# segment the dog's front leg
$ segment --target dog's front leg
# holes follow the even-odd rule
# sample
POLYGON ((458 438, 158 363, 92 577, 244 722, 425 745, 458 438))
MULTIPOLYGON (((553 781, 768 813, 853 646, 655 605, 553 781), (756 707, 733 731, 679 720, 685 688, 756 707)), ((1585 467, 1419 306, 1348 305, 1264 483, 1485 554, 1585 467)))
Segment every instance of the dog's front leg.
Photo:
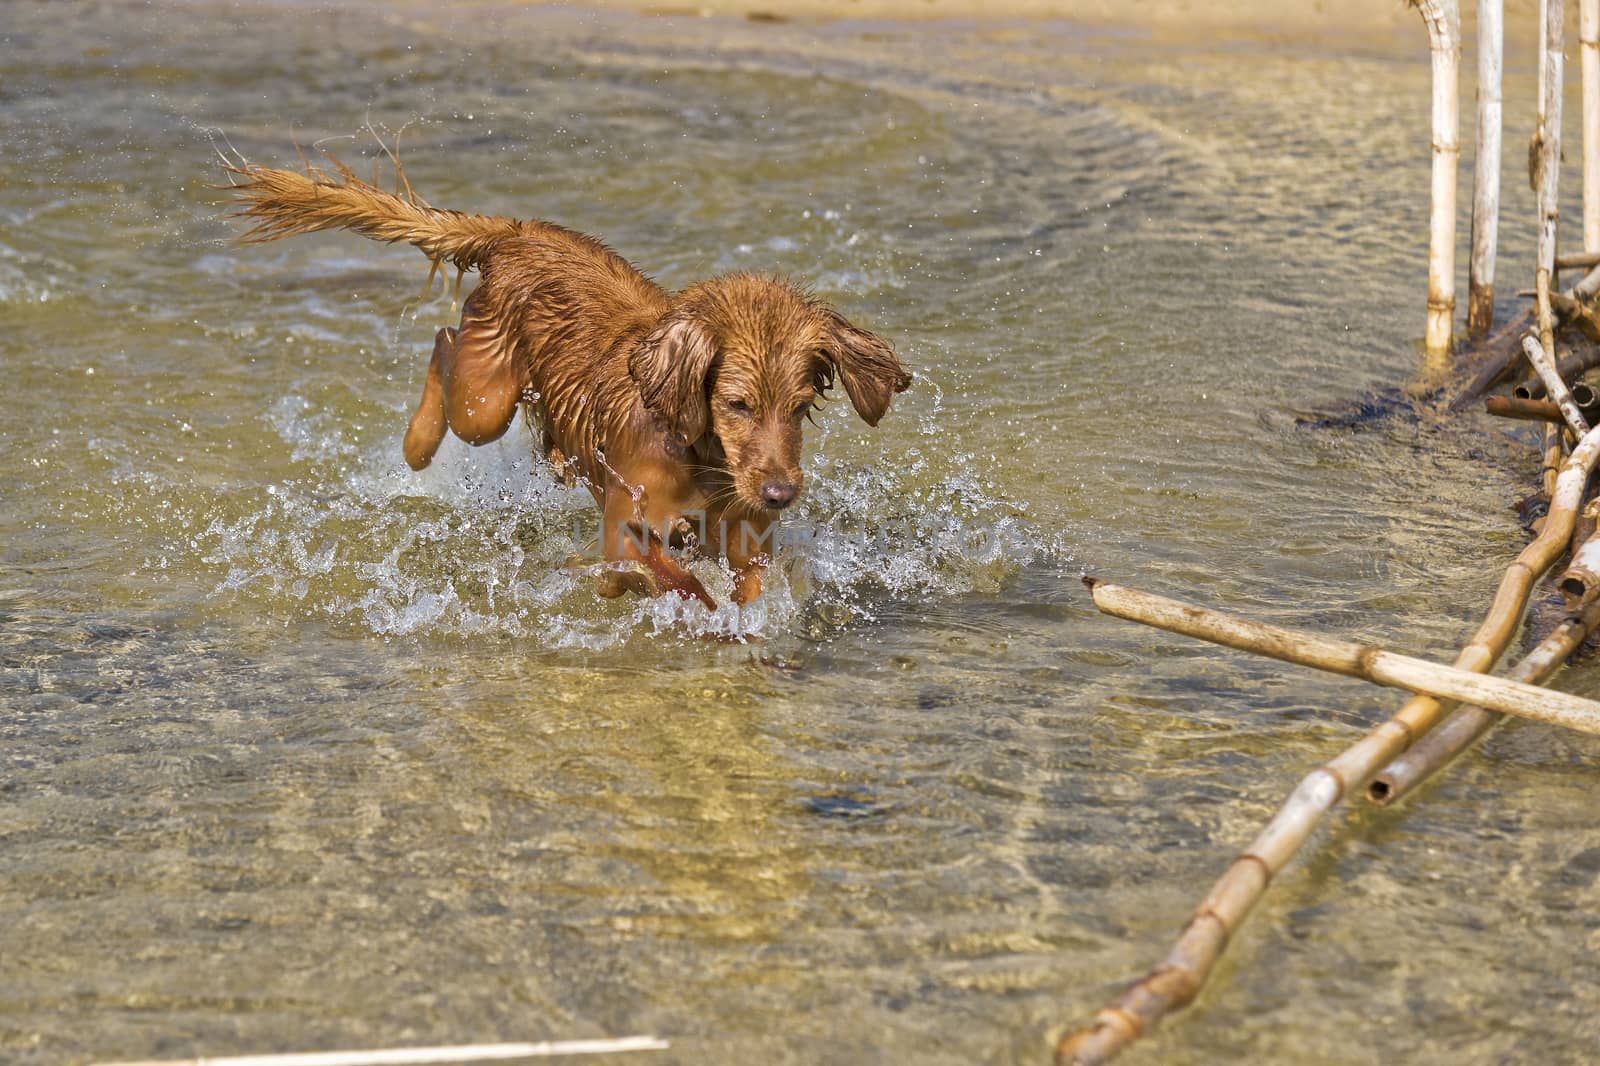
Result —
POLYGON ((765 556, 761 556, 736 570, 733 596, 733 602, 741 606, 748 604, 761 595, 763 588, 763 577, 770 560, 765 556))
POLYGON ((613 598, 628 590, 644 597, 653 597, 670 592, 686 599, 697 599, 712 611, 717 605, 698 578, 665 553, 663 541, 634 512, 633 501, 629 497, 626 508, 616 504, 617 492, 607 496, 602 537, 606 566, 599 576, 598 591, 602 597, 613 598))
POLYGON ((762 516, 741 520, 736 528, 729 530, 725 538, 724 551, 729 564, 735 574, 733 601, 741 606, 749 603, 762 594, 764 573, 771 562, 776 523, 762 516))

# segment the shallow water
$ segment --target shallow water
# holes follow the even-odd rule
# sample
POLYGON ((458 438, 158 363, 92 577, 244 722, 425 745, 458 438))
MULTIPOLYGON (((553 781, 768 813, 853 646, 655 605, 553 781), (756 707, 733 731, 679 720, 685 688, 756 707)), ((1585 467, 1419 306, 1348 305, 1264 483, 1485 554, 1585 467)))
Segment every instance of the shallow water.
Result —
MULTIPOLYGON (((1533 482, 1532 451, 1475 420, 1444 428, 1402 402, 1420 369, 1428 67, 1414 42, 1183 41, 1061 24, 772 24, 490 6, 12 4, 0 9, 0 359, 9 387, 0 473, 0 1060, 26 1062, 659 1033, 674 1049, 649 1061, 1042 1061, 1051 1027, 1078 1021, 1159 956, 1202 893, 1301 775, 1393 710, 1393 696, 1098 617, 1075 580, 1083 569, 1280 622, 1451 657, 1523 538, 1507 505, 1533 482), (583 547, 591 508, 531 460, 525 433, 477 451, 451 441, 425 474, 405 470, 398 444, 448 298, 420 301, 422 257, 342 236, 239 249, 217 192, 217 153, 288 165, 294 138, 373 166, 368 126, 401 140, 410 182, 435 205, 551 218, 600 235, 671 287, 731 268, 783 271, 894 341, 918 379, 875 432, 836 401, 810 435, 809 483, 780 581, 740 624, 763 638, 754 646, 705 639, 733 622, 674 604, 597 601, 583 547), (1376 401, 1377 415, 1318 427, 1301 415, 1376 401)), ((1412 804, 1334 817, 1313 857, 1283 873, 1201 1001, 1129 1062, 1583 1062, 1600 1042, 1600 832, 1594 814, 1595 743, 1513 724, 1412 804)), ((1502 313, 1529 270, 1529 196, 1511 160, 1502 313)), ((1532 97, 1517 53, 1507 100, 1532 97)), ((1600 695, 1593 671, 1573 671, 1563 686, 1600 695)))

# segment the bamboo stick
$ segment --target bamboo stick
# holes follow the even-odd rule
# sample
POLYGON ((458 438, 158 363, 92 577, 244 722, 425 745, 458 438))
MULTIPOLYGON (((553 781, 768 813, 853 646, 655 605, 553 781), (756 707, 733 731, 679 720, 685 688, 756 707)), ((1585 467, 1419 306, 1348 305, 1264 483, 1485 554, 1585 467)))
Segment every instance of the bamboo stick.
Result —
POLYGON ((1600 596, 1600 538, 1591 537, 1574 552, 1568 567, 1559 584, 1559 588, 1568 611, 1574 613, 1583 610, 1600 596))
POLYGON ((1492 396, 1485 399, 1485 410, 1488 414, 1518 420, 1562 423, 1564 418, 1557 405, 1544 400, 1520 399, 1514 397, 1492 396))
POLYGON ((1564 294, 1575 299, 1589 300, 1600 294, 1600 264, 1597 264, 1577 283, 1564 294))
POLYGON ((176 1060, 146 1060, 104 1063, 98 1066, 421 1066, 425 1064, 471 1062, 526 1058, 597 1054, 668 1049, 667 1042, 650 1035, 618 1038, 529 1043, 511 1043, 303 1053, 291 1053, 195 1058, 176 1060))
POLYGON ((1551 423, 1544 426, 1541 456, 1541 488, 1547 499, 1553 499, 1562 466, 1563 446, 1563 432, 1561 426, 1551 423))
POLYGON ((1558 255, 1556 259, 1556 266, 1558 270, 1575 269, 1588 269, 1600 265, 1600 252, 1583 252, 1564 255, 1558 255))
POLYGON ((1499 207, 1502 127, 1503 0, 1479 0, 1477 34, 1478 57, 1477 124, 1467 325, 1469 336, 1479 341, 1488 335, 1493 322, 1494 281, 1499 207))
MULTIPOLYGON (((1388 720, 1301 781, 1256 839, 1225 871, 1193 914, 1165 959, 1099 1013, 1087 1028, 1066 1034, 1057 1045, 1056 1062, 1088 1066, 1108 1061, 1167 1014, 1186 1005, 1199 992, 1221 954, 1275 874, 1285 866, 1327 813, 1351 789, 1361 786, 1437 723, 1446 705, 1428 696, 1413 696, 1388 720)), ((1600 430, 1585 435, 1561 469, 1541 531, 1506 571, 1485 619, 1456 659, 1455 666, 1474 671, 1487 671, 1503 652, 1521 620, 1531 588, 1567 547, 1589 476, 1600 456, 1600 430)))
POLYGON ((1458 160, 1460 30, 1458 0, 1411 0, 1412 5, 1420 12, 1429 35, 1432 71, 1432 164, 1428 299, 1425 348, 1430 358, 1437 358, 1449 353, 1455 304, 1455 249, 1456 171, 1458 160))
POLYGON ((1544 723, 1600 735, 1600 702, 1396 653, 1376 646, 1327 638, 1227 615, 1223 612, 1085 577, 1097 608, 1107 614, 1260 655, 1447 700, 1464 701, 1544 723))
POLYGON ((1600 252, 1600 0, 1579 0, 1579 31, 1582 86, 1583 174, 1583 220, 1584 250, 1589 253, 1600 252))
POLYGON ((1556 283, 1556 248, 1559 213, 1559 188, 1562 114, 1564 7, 1562 0, 1542 5, 1545 15, 1542 40, 1539 100, 1534 153, 1538 216, 1536 290, 1540 343, 1547 352, 1555 352, 1553 315, 1549 296, 1556 283))
POLYGON ((1570 389, 1571 396, 1585 419, 1590 425, 1594 425, 1600 418, 1600 391, 1585 382, 1574 382, 1570 389))
MULTIPOLYGON (((1550 298, 1553 312, 1561 322, 1576 329, 1590 342, 1600 342, 1600 318, 1587 302, 1572 298, 1564 294, 1554 293, 1550 298)), ((1559 268, 1560 259, 1556 260, 1559 268)))
MULTIPOLYGON (((1564 0, 1541 0, 1541 31, 1536 132, 1530 158, 1533 164, 1538 216, 1536 273, 1535 281, 1536 311, 1540 347, 1553 358, 1556 351, 1551 293, 1557 282, 1555 259, 1558 238, 1562 103, 1564 76, 1564 0)), ((1550 423, 1544 429, 1541 478, 1543 490, 1553 501, 1562 446, 1561 429, 1550 423)))
MULTIPOLYGON (((1538 218, 1536 250, 1535 313, 1540 347, 1553 358, 1556 353, 1554 315, 1550 291, 1556 283, 1555 262, 1558 235, 1559 203, 1560 137, 1564 65, 1563 44, 1564 0, 1540 0, 1541 23, 1536 128, 1530 155, 1538 218)), ((1541 489, 1552 500, 1559 473, 1563 444, 1560 426, 1545 424, 1541 449, 1541 489)), ((1546 377, 1535 368, 1536 376, 1548 392, 1546 377)), ((1524 337, 1523 346, 1525 354, 1529 351, 1524 337)))
MULTIPOLYGON (((1392 762, 1369 783, 1366 794, 1369 801, 1380 806, 1391 805, 1451 761, 1505 717, 1480 706, 1466 706, 1459 709, 1392 762)), ((1554 674, 1600 623, 1600 602, 1589 602, 1580 613, 1566 619, 1506 676, 1520 681, 1540 684, 1554 674)))
POLYGON ((1532 312, 1522 311, 1510 322, 1501 324, 1487 339, 1479 343, 1480 361, 1474 377, 1449 402, 1447 409, 1451 414, 1463 410, 1514 373, 1523 360, 1519 337, 1535 322, 1532 312))
MULTIPOLYGON (((1600 345, 1583 349, 1558 359, 1556 364, 1558 372, 1563 379, 1571 380, 1583 373, 1600 365, 1600 345)), ((1536 376, 1513 390, 1513 395, 1518 398, 1537 399, 1542 398, 1547 394, 1543 382, 1536 376)))
POLYGON ((1538 341, 1531 337, 1525 337, 1523 343, 1525 355, 1546 387, 1546 391, 1552 401, 1556 403, 1567 423, 1579 437, 1588 432, 1589 427, 1570 391, 1560 374, 1551 356, 1538 341))

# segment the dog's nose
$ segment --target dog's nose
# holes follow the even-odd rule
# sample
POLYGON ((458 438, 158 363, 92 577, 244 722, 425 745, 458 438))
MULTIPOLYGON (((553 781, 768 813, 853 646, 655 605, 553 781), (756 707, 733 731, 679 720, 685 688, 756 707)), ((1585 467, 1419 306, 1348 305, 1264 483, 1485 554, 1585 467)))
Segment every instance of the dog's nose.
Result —
POLYGON ((797 489, 795 485, 783 480, 774 479, 764 482, 761 492, 762 498, 766 506, 771 509, 777 510, 785 508, 793 502, 797 495, 797 489))

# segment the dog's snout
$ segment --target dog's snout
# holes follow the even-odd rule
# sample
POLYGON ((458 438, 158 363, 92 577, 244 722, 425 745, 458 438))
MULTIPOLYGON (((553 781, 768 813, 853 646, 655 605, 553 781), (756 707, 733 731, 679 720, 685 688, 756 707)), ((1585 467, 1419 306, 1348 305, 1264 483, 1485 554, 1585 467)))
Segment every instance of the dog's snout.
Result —
POLYGON ((761 492, 763 502, 768 508, 776 510, 782 509, 790 505, 795 499, 798 494, 798 489, 794 484, 788 481, 779 479, 770 479, 763 484, 761 492))

